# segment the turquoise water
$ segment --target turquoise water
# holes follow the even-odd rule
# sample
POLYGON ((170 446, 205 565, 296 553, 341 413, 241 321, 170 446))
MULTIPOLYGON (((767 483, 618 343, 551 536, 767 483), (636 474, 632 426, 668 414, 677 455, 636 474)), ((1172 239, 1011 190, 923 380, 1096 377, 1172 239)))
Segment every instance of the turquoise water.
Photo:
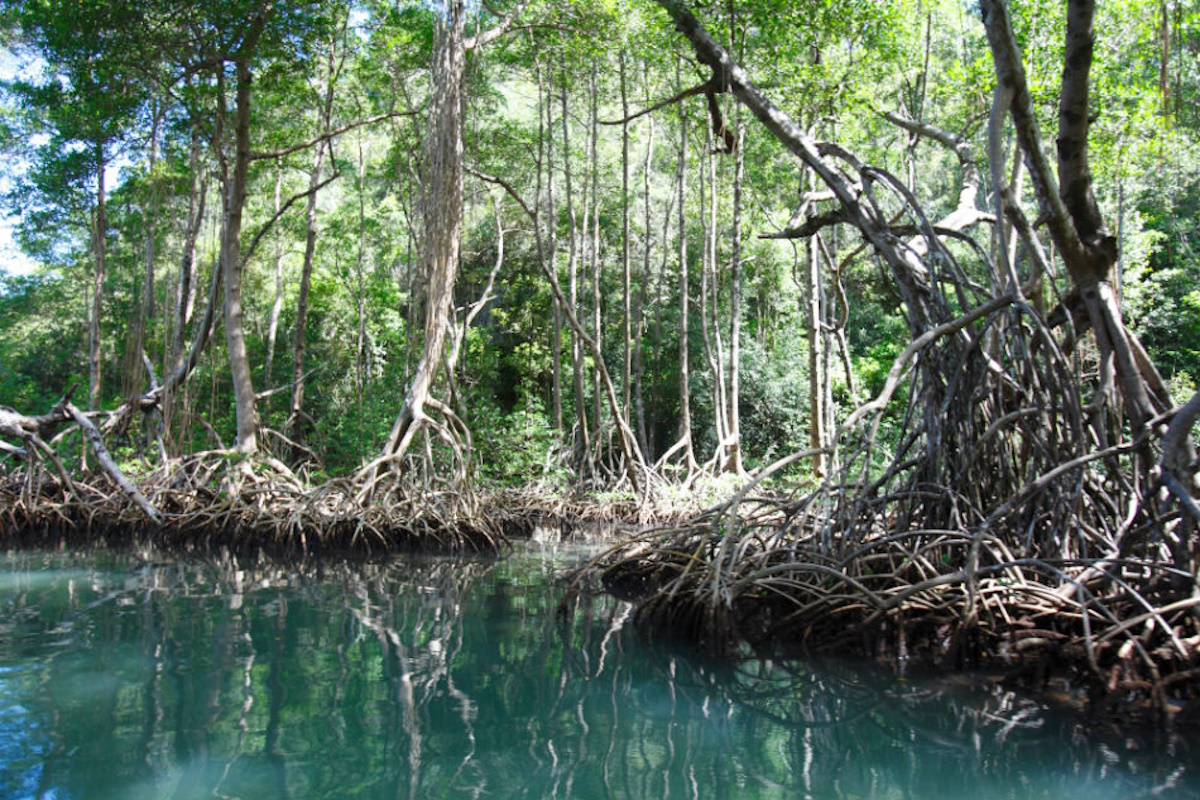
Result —
POLYGON ((586 597, 569 622, 555 615, 564 573, 580 551, 531 547, 499 561, 398 560, 382 564, 239 565, 228 560, 152 563, 134 556, 22 553, 0 556, 0 798, 509 798, 1071 798, 1200 797, 1200 756, 1188 738, 1163 734, 1138 738, 1062 718, 1033 700, 956 681, 908 682, 856 669, 780 664, 705 665, 639 641, 627 606, 603 597, 586 597))

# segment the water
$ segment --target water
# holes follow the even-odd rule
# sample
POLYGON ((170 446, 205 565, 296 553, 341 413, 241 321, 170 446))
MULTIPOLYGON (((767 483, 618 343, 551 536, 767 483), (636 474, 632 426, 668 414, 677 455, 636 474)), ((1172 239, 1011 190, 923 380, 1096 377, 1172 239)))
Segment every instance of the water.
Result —
POLYGON ((703 664, 641 643, 632 629, 629 606, 597 596, 585 601, 569 623, 555 617, 562 576, 576 551, 532 548, 499 561, 404 560, 369 565, 244 566, 227 561, 151 563, 131 556, 23 553, 0 556, 0 798, 497 798, 1071 798, 1200 797, 1197 747, 1183 737, 1165 734, 1136 738, 1088 728, 1027 699, 944 681, 939 686, 853 669, 750 662, 733 668, 703 664))

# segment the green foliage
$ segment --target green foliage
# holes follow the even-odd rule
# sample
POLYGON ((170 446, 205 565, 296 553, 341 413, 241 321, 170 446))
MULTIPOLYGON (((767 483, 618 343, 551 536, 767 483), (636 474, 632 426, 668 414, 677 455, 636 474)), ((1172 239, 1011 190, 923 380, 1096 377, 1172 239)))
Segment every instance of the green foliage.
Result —
POLYGON ((19 277, 0 273, 0 404, 28 413, 44 413, 77 380, 86 386, 86 374, 81 371, 83 363, 83 331, 72 304, 78 301, 70 296, 66 282, 58 277, 19 277))
POLYGON ((487 402, 478 403, 471 416, 474 443, 480 466, 480 474, 486 480, 503 485, 517 485, 535 483, 560 486, 565 483, 566 475, 560 464, 560 453, 564 446, 547 415, 543 402, 537 396, 523 393, 515 409, 506 412, 487 402))
MULTIPOLYGON (((504 254, 491 293, 461 345, 454 385, 474 438, 479 475, 497 483, 567 479, 558 466, 570 445, 552 421, 553 299, 540 262, 556 225, 558 274, 565 289, 569 244, 564 161, 569 161, 575 218, 591 227, 577 242, 581 317, 622 394, 624 348, 622 206, 630 208, 631 298, 640 308, 645 423, 652 455, 671 445, 678 435, 680 345, 676 175, 681 112, 690 130, 687 198, 693 434, 702 461, 714 448, 714 386, 700 327, 701 216, 699 183, 711 122, 700 96, 597 131, 595 174, 590 173, 591 106, 602 121, 620 118, 619 65, 624 60, 631 111, 639 111, 707 79, 656 2, 534 2, 521 15, 522 30, 469 54, 463 160, 470 169, 505 181, 507 189, 468 175, 461 263, 454 301, 460 323, 490 281, 498 257, 497 222, 504 230, 504 254), (548 218, 546 139, 553 136, 557 220, 548 218), (595 257, 601 268, 601 327, 593 332, 590 271, 595 257), (554 97, 549 131, 538 110, 538 78, 554 97), (631 187, 622 195, 621 133, 629 134, 631 187), (566 91, 572 152, 562 153, 561 91, 566 91), (542 252, 528 213, 541 203, 542 252), (651 224, 644 223, 644 177, 649 185, 651 224)), ((20 242, 48 271, 0 282, 0 403, 38 412, 85 373, 85 311, 91 219, 99 164, 120 163, 109 185, 109 266, 103 316, 106 402, 114 402, 142 291, 148 225, 154 222, 155 316, 146 321, 145 348, 154 365, 167 368, 186 222, 201 178, 209 181, 191 320, 183 332, 190 343, 203 307, 221 226, 221 159, 228 159, 228 132, 212 129, 232 67, 212 68, 233 53, 260 4, 254 0, 63 3, 0 0, 0 22, 22 54, 45 62, 41 74, 3 86, 3 142, 20 242), (158 161, 149 167, 152 129, 158 161)), ((257 151, 285 150, 317 137, 330 46, 336 70, 331 128, 394 110, 408 114, 336 135, 316 207, 317 242, 308 321, 304 434, 326 474, 346 474, 379 452, 421 352, 424 312, 422 259, 424 146, 436 8, 420 2, 306 0, 274 5, 255 60, 251 146, 257 151)), ((933 219, 955 206, 962 174, 948 149, 895 128, 876 112, 898 111, 970 138, 981 161, 994 76, 977 10, 956 1, 694 3, 715 37, 729 42, 758 85, 806 128, 901 176, 933 219)), ((1200 78, 1197 12, 1174 5, 1165 63, 1159 3, 1126 0, 1101 6, 1091 156, 1106 217, 1121 234, 1127 316, 1178 390, 1200 379, 1200 150, 1195 141, 1200 78)), ((792 245, 755 238, 784 226, 813 182, 761 127, 748 120, 742 282, 742 441, 749 467, 806 446, 810 422, 807 343, 792 245)), ((244 267, 247 333, 257 390, 283 389, 260 402, 263 425, 282 430, 287 414, 312 149, 300 147, 251 165, 243 249, 271 224, 244 267), (282 271, 282 307, 273 350, 272 386, 265 385, 270 313, 275 300, 276 246, 282 271), (275 221, 277 176, 281 202, 294 201, 275 221)), ((836 419, 876 392, 908 337, 903 304, 869 252, 845 226, 825 236, 848 302, 846 328, 857 396, 851 397, 832 356, 836 419)), ((220 326, 172 418, 171 445, 180 449, 215 446, 205 423, 229 440, 234 412, 220 326)), ((1047 141, 1052 141, 1062 53, 1062 3, 1022 0, 1011 5, 1047 141)), ((715 164, 717 218, 717 276, 705 309, 712 338, 719 328, 728 355, 733 158, 715 164)), ((570 333, 563 328, 564 406, 572 419, 570 333)), ((823 291, 830 322, 843 314, 828 267, 823 291)), ((971 250, 954 245, 972 281, 989 281, 971 250)), ((902 388, 879 435, 885 443, 908 399, 902 388)), ((491 8, 472 6, 471 31, 496 22, 491 8)), ((584 355, 586 406, 594 399, 591 354, 584 355)), ((729 96, 719 96, 728 123, 736 114, 729 96)))

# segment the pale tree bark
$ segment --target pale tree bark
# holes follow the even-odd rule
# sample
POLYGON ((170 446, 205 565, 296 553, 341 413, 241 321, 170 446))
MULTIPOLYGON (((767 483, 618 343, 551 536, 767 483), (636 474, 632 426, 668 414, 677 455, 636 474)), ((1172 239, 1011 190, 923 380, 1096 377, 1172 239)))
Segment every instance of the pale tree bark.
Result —
POLYGON ((717 257, 718 195, 716 161, 713 155, 716 145, 715 139, 709 136, 703 157, 700 192, 704 247, 701 270, 700 321, 705 355, 712 381, 713 422, 716 438, 716 446, 710 463, 714 465, 723 463, 727 435, 724 369, 722 365, 723 358, 717 314, 719 286, 717 278, 717 257))
MULTIPOLYGON (((277 232, 275 239, 274 266, 274 297, 268 318, 267 347, 264 368, 264 382, 269 388, 273 381, 273 367, 279 323, 283 302, 284 283, 283 278, 284 245, 282 232, 277 232)), ((274 210, 277 217, 282 211, 282 193, 283 171, 282 158, 276 162, 276 177, 274 189, 274 210)))
MULTIPOLYGON (((290 406, 286 424, 287 434, 292 443, 294 461, 303 458, 306 452, 304 445, 304 407, 307 328, 307 320, 317 241, 319 234, 317 214, 318 208, 318 190, 322 183, 327 149, 331 148, 330 140, 320 140, 315 147, 309 181, 305 220, 305 247, 296 306, 296 315, 293 342, 293 356, 290 406)), ((331 42, 329 49, 324 96, 318 113, 321 129, 326 133, 330 130, 336 77, 336 46, 331 42)))
POLYGON ((195 267, 199 234, 204 220, 208 185, 208 174, 200 159, 200 139, 198 129, 193 127, 189 158, 189 170, 191 177, 188 212, 185 224, 178 279, 176 289, 174 314, 171 329, 171 343, 166 364, 168 373, 173 372, 183 359, 187 327, 191 320, 195 297, 195 267))
MULTIPOLYGON (((566 199, 569 228, 568 273, 568 294, 571 313, 577 314, 579 308, 578 289, 579 277, 580 225, 576 214, 570 154, 570 129, 567 94, 567 77, 564 71, 562 89, 560 94, 563 156, 564 188, 566 199)), ((572 325, 572 372, 577 434, 575 438, 576 460, 580 474, 591 471, 590 445, 583 371, 583 344, 578 330, 572 325)))
POLYGON ((155 100, 151 112, 151 128, 149 144, 144 223, 143 262, 143 288, 141 300, 130 319, 122 361, 122 396, 128 398, 135 397, 143 391, 143 384, 147 376, 143 360, 145 345, 155 317, 155 285, 156 223, 159 212, 158 205, 157 173, 159 133, 163 115, 163 107, 155 100))
MULTIPOLYGON (((643 217, 644 241, 641 276, 636 303, 633 309, 633 387, 638 437, 643 453, 652 459, 650 439, 647 432, 645 413, 644 372, 644 349, 643 345, 648 288, 651 281, 651 259, 653 244, 651 178, 651 164, 655 143, 656 126, 652 116, 647 119, 648 130, 645 154, 642 166, 643 190, 643 217)), ((670 224, 664 219, 664 226, 670 224)))
POLYGON ((367 163, 365 157, 362 130, 356 133, 358 162, 357 179, 358 207, 358 234, 355 264, 355 278, 354 293, 357 317, 355 359, 356 379, 355 385, 358 416, 358 430, 360 434, 363 417, 363 407, 366 377, 369 371, 366 295, 366 261, 367 255, 366 232, 366 200, 367 194, 366 179, 367 163))
POLYGON ((88 404, 90 410, 96 410, 100 407, 102 392, 101 382, 102 362, 101 322, 103 314, 104 286, 106 279, 106 249, 107 227, 106 192, 106 170, 107 164, 103 143, 96 143, 95 148, 97 177, 95 206, 93 214, 92 248, 93 266, 88 336, 89 388, 88 404))
MULTIPOLYGON (((805 273, 803 298, 808 341, 810 433, 809 448, 818 452, 826 446, 828 437, 826 426, 828 411, 825 404, 826 390, 829 380, 824 349, 824 336, 825 318, 822 300, 820 234, 809 237, 805 249, 805 273)), ((825 477, 825 455, 819 452, 813 459, 813 469, 818 477, 825 477)))
MULTIPOLYGON (((598 65, 593 59, 589 81, 591 100, 589 112, 589 129, 588 181, 590 185, 590 204, 591 227, 590 244, 587 250, 591 268, 592 310, 591 336, 596 341, 598 353, 603 351, 601 276, 602 266, 600 247, 599 159, 598 152, 598 89, 597 85, 598 65)), ((602 461, 602 439, 600 435, 602 419, 601 371, 607 366, 593 358, 593 429, 596 433, 596 454, 598 463, 602 461)), ((585 225, 585 235, 589 225, 585 225)))
POLYGON ((399 457, 407 451, 417 430, 430 423, 426 411, 435 378, 443 363, 460 248, 463 198, 462 81, 465 70, 464 25, 466 12, 463 0, 450 0, 440 19, 434 58, 434 97, 429 120, 427 173, 424 188, 425 264, 427 301, 423 350, 401 412, 392 428, 385 450, 385 455, 399 457))
POLYGON ((741 249, 743 207, 744 161, 744 126, 740 119, 740 108, 737 126, 736 164, 734 180, 732 245, 730 276, 730 339, 728 417, 727 456, 723 470, 740 474, 744 472, 741 455, 740 426, 740 374, 742 266, 741 249))
MULTIPOLYGON (((248 168, 251 160, 250 131, 253 75, 250 62, 265 28, 266 20, 272 9, 269 4, 260 9, 248 25, 237 53, 229 58, 234 67, 234 107, 233 162, 231 167, 227 155, 221 151, 222 143, 219 134, 213 141, 221 167, 224 195, 224 215, 219 254, 224 280, 224 316, 226 340, 234 393, 236 424, 235 451, 243 453, 256 453, 259 418, 245 336, 243 293, 243 269, 241 239, 244 207, 247 194, 248 168)), ((225 113, 225 72, 218 64, 217 77, 219 98, 218 127, 225 113)))
MULTIPOLYGON (((224 309, 226 339, 234 391, 236 422, 236 442, 234 448, 237 452, 252 453, 257 452, 258 413, 245 337, 243 295, 243 267, 240 241, 250 158, 251 70, 247 55, 235 60, 236 78, 235 99, 235 148, 233 169, 226 184, 225 221, 220 250, 223 265, 225 301, 224 309)), ((260 15, 251 27, 244 52, 252 51, 265 21, 260 15)))
POLYGON ((619 56, 619 85, 622 115, 622 246, 623 333, 622 398, 625 419, 628 425, 632 397, 633 355, 631 250, 630 245, 631 230, 630 225, 630 151, 629 110, 626 59, 623 49, 619 56))
POLYGON ((447 364, 446 347, 452 322, 452 302, 460 252, 463 211, 463 83, 467 50, 488 43, 505 32, 525 4, 518 4, 499 24, 472 37, 465 37, 465 0, 448 0, 438 18, 433 58, 434 93, 428 123, 426 177, 424 182, 425 266, 427 300, 423 350, 403 404, 380 457, 360 471, 358 477, 365 482, 359 499, 369 497, 384 465, 401 463, 418 433, 431 427, 455 453, 457 482, 462 483, 466 478, 465 427, 451 408, 432 397, 434 382, 443 367, 452 372, 454 364, 447 364), (434 409, 441 417, 440 423, 429 416, 427 409, 434 409))
POLYGON ((144 270, 143 314, 146 331, 156 315, 156 273, 155 266, 157 246, 156 239, 156 222, 159 210, 158 178, 156 174, 159 152, 159 133, 164 111, 163 106, 156 101, 153 113, 149 160, 149 196, 147 204, 149 212, 146 221, 145 244, 143 256, 144 270))
MULTIPOLYGON (((555 199, 553 105, 553 94, 547 91, 541 61, 535 57, 539 121, 537 182, 534 226, 539 262, 544 271, 557 275, 557 211, 555 199), (542 200, 544 186, 546 220, 543 220, 542 200)), ((553 303, 552 348, 552 416, 555 430, 562 432, 564 427, 562 390, 563 386, 562 359, 563 344, 561 311, 557 303, 553 303)))
MULTIPOLYGON (((693 444, 690 393, 690 282, 688 258, 687 213, 687 163, 688 117, 685 106, 680 104, 680 136, 678 162, 678 256, 680 308, 679 345, 680 376, 679 383, 680 411, 679 439, 683 444, 683 461, 690 478, 698 469, 693 444)), ((677 74, 681 70, 677 61, 677 74)))

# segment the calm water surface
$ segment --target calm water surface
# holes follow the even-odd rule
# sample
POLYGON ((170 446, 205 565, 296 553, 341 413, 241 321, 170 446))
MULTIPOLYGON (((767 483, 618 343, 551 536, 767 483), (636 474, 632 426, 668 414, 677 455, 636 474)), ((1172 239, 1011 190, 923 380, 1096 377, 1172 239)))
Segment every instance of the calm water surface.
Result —
POLYGON ((638 641, 626 605, 601 597, 585 600, 569 623, 555 617, 563 576, 580 551, 531 547, 500 561, 399 560, 381 564, 281 566, 208 561, 154 563, 131 556, 21 553, 0 556, 0 798, 481 798, 1076 798, 1200 798, 1200 753, 1184 736, 1122 737, 1059 717, 1036 702, 1002 693, 900 681, 853 670, 756 663, 715 670, 638 641))

